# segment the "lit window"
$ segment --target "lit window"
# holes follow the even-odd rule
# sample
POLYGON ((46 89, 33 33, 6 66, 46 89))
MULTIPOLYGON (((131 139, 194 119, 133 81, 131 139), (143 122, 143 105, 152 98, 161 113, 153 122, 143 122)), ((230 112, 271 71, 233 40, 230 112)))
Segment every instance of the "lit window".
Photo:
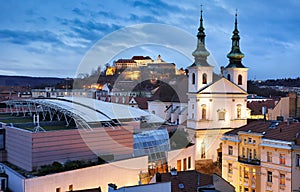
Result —
POLYGON ((267 180, 268 182, 272 182, 272 173, 273 172, 269 171, 267 173, 267 180))
POLYGON ((238 75, 238 85, 242 85, 242 75, 238 75))
POLYGON ((286 163, 286 161, 285 154, 280 154, 279 158, 280 162, 280 164, 285 165, 286 163))
POLYGON ((233 168, 231 163, 228 163, 228 173, 233 173, 233 168))
POLYGON ((285 174, 280 174, 280 183, 278 184, 282 185, 285 185, 285 174))
POLYGON ((201 144, 201 158, 206 158, 205 146, 204 139, 203 142, 201 144))
POLYGON ((228 155, 233 155, 233 146, 228 146, 228 155))
POLYGON ((249 168, 248 167, 244 167, 244 178, 249 178, 249 168))
POLYGON ((206 118, 206 105, 203 105, 201 106, 202 110, 202 119, 205 120, 206 118))
POLYGON ((241 104, 237 105, 237 119, 240 119, 241 117, 241 105, 239 105, 241 104))
POLYGON ((202 84, 207 84, 207 74, 205 72, 202 76, 202 84))
POLYGON ((192 84, 195 84, 195 73, 192 73, 192 84))
POLYGON ((177 171, 181 171, 181 160, 177 160, 177 171))
POLYGON ((267 152, 267 162, 272 162, 272 152, 267 152))

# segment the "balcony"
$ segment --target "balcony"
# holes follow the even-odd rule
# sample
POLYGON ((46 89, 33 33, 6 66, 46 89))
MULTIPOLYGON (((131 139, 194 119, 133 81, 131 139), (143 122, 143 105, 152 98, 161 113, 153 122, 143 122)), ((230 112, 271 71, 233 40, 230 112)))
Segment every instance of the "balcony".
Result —
POLYGON ((244 157, 240 157, 239 155, 238 160, 239 162, 253 165, 260 165, 260 160, 256 159, 251 159, 244 157))

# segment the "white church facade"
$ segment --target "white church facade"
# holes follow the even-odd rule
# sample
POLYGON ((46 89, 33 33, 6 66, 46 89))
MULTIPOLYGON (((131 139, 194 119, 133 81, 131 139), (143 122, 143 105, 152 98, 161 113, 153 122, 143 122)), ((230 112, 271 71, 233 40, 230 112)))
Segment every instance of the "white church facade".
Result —
POLYGON ((205 49, 205 36, 202 15, 202 9, 201 11, 200 26, 198 30, 197 39, 198 37, 197 47, 193 54, 195 60, 193 64, 188 67, 189 72, 188 91, 188 106, 187 129, 195 145, 195 160, 208 159, 213 159, 215 162, 218 158, 218 154, 216 150, 220 148, 221 141, 220 139, 224 133, 238 127, 245 125, 247 122, 247 81, 248 69, 241 62, 244 55, 240 50, 239 43, 240 38, 238 29, 237 28, 237 14, 235 18, 235 26, 232 38, 232 48, 230 52, 227 56, 229 59, 229 64, 224 68, 223 68, 220 76, 213 74, 213 67, 206 61, 210 53, 205 49))

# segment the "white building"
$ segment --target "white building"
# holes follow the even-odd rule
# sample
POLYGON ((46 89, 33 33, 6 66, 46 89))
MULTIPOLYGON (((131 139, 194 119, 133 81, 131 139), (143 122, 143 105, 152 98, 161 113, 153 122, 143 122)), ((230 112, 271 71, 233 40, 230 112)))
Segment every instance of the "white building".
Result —
POLYGON ((197 47, 193 54, 195 61, 189 68, 188 94, 188 108, 187 127, 191 136, 193 137, 196 147, 195 158, 196 160, 205 159, 210 159, 217 160, 217 149, 220 148, 220 139, 223 133, 246 124, 247 112, 246 103, 247 105, 247 73, 248 69, 243 65, 241 61, 244 56, 239 47, 239 38, 237 24, 237 18, 235 18, 235 27, 232 38, 232 50, 227 56, 229 59, 229 63, 222 71, 222 75, 221 77, 213 75, 213 67, 207 62, 207 58, 210 54, 205 47, 205 36, 202 15, 202 10, 201 15, 199 31, 197 36, 198 40, 197 47))

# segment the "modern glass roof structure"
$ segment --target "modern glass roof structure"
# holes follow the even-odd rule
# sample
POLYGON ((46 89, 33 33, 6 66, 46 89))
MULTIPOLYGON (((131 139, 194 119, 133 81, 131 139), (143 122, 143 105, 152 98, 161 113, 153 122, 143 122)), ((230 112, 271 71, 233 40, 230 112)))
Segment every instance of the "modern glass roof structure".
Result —
POLYGON ((44 117, 49 116, 51 120, 55 118, 60 118, 61 116, 65 116, 67 126, 69 122, 68 123, 66 116, 74 120, 78 128, 90 128, 90 125, 94 123, 102 123, 102 125, 115 126, 121 123, 119 121, 137 121, 142 120, 148 123, 162 123, 165 121, 159 117, 137 108, 134 108, 130 106, 113 103, 87 98, 79 97, 64 97, 60 98, 31 99, 25 100, 10 100, 5 102, 7 106, 7 112, 20 114, 30 113, 32 117, 32 113, 41 113, 44 117))
POLYGON ((149 160, 149 164, 165 163, 167 160, 166 152, 171 150, 170 149, 170 144, 169 137, 168 133, 166 129, 158 129, 156 130, 144 131, 140 133, 136 134, 134 134, 134 156, 139 156, 148 155, 149 160))

